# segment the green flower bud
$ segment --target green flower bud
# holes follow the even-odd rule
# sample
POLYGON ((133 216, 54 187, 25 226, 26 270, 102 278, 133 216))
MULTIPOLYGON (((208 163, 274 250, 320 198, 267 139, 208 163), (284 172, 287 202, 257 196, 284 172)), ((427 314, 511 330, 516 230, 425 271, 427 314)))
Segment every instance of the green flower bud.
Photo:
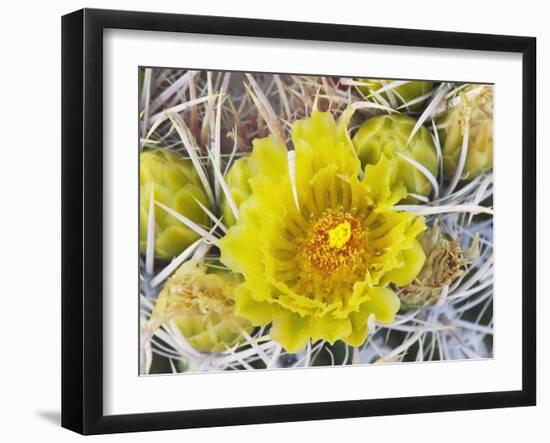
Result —
POLYGON ((473 85, 464 89, 460 96, 459 103, 446 112, 438 121, 439 133, 442 147, 444 171, 446 179, 452 179, 457 169, 462 149, 465 128, 467 124, 469 131, 468 142, 468 149, 461 179, 470 180, 476 177, 493 166, 493 88, 489 86, 481 86, 473 85))
MULTIPOLYGON (((412 159, 421 164, 435 176, 437 176, 438 167, 435 147, 429 132, 425 127, 421 127, 407 146, 407 141, 417 121, 411 117, 404 115, 382 115, 369 119, 363 123, 353 138, 354 145, 363 167, 369 164, 377 164, 382 154, 391 159, 395 157, 397 161, 397 172, 396 179, 402 181, 410 193, 426 196, 432 191, 432 185, 428 178, 414 165, 401 157, 397 153, 412 159)), ((409 202, 416 199, 408 198, 409 202)))
MULTIPOLYGON (((251 176, 251 173, 248 164, 248 157, 244 157, 234 162, 225 176, 226 183, 237 209, 239 208, 241 203, 249 197, 252 191, 248 181, 251 176)), ((221 197, 221 212, 223 216, 223 223, 228 227, 233 226, 236 222, 234 214, 224 193, 221 197)))
MULTIPOLYGON (((197 200, 206 207, 210 207, 203 187, 191 161, 182 158, 166 149, 151 149, 143 152, 140 157, 140 251, 145 254, 147 243, 147 236, 149 208, 152 191, 156 201, 183 215, 197 224, 208 225, 209 221, 208 217, 199 205, 197 200)), ((199 238, 199 235, 159 206, 155 204, 155 257, 163 259, 169 259, 178 255, 199 238)))
POLYGON ((197 350, 203 352, 221 352, 245 340, 242 332, 252 333, 253 328, 247 320, 237 317, 234 313, 233 291, 240 281, 240 277, 232 273, 218 270, 211 272, 207 265, 190 260, 182 265, 166 283, 159 295, 148 326, 153 329, 173 321, 185 339, 197 350))
POLYGON ((443 287, 450 285, 458 278, 464 274, 466 268, 479 254, 479 247, 477 237, 472 243, 471 247, 465 251, 460 248, 458 239, 450 239, 441 233, 437 221, 432 228, 424 232, 421 243, 426 257, 423 267, 413 282, 403 287, 398 293, 402 309, 415 309, 434 304, 439 298, 443 287))
MULTIPOLYGON (((433 82, 425 81, 410 81, 391 89, 392 92, 399 106, 409 102, 416 98, 428 93, 433 89, 433 82)), ((357 80, 365 84, 358 87, 366 95, 370 95, 384 87, 385 82, 387 86, 395 81, 386 80, 383 84, 381 80, 369 79, 359 79, 357 80)), ((422 108, 425 104, 425 102, 420 102, 409 106, 410 111, 416 111, 422 108)), ((379 94, 387 101, 390 102, 390 98, 385 90, 379 94)))

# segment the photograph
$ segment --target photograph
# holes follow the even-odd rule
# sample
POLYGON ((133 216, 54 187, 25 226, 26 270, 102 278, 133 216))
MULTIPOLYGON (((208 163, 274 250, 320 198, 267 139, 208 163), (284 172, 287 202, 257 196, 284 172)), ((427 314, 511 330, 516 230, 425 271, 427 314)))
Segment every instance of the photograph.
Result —
POLYGON ((385 4, 281 0, 275 3, 242 1, 174 2, 54 0, 50 2, 5 2, 2 28, 2 120, 4 124, 2 250, 3 296, 11 304, 3 317, 0 442, 76 442, 92 436, 94 443, 112 442, 289 443, 334 443, 348 436, 369 443, 499 443, 543 440, 550 411, 550 322, 544 322, 550 283, 544 276, 550 262, 550 156, 543 153, 544 123, 550 120, 550 88, 540 88, 550 69, 550 26, 541 2, 514 4, 463 0, 451 11, 436 0, 385 4))
POLYGON ((139 245, 135 245, 139 272, 139 375, 151 375, 229 371, 280 370, 316 367, 382 364, 424 364, 493 358, 493 192, 493 139, 494 85, 443 79, 387 79, 370 77, 367 72, 346 77, 292 73, 245 72, 150 66, 139 66, 137 74, 138 129, 135 152, 139 159, 139 245))

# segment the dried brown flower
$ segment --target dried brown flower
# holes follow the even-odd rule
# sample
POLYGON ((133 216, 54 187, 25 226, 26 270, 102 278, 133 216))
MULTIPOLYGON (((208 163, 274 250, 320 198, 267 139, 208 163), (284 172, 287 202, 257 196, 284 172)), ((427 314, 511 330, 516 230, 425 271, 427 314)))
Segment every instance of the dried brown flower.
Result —
POLYGON ((422 246, 426 255, 425 264, 416 278, 413 282, 403 287, 398 294, 404 309, 414 309, 433 304, 437 301, 443 288, 451 284, 458 278, 463 275, 467 267, 479 254, 479 243, 477 237, 473 240, 472 244, 468 250, 462 250, 457 239, 448 239, 442 234, 438 223, 436 222, 433 227, 425 232, 422 242, 422 246))

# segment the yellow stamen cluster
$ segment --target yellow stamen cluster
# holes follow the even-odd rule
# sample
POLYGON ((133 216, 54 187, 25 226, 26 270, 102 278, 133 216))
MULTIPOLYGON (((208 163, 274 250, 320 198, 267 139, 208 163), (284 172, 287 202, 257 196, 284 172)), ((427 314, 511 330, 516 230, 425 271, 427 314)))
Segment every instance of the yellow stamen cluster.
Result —
POLYGON ((364 251, 363 237, 364 233, 359 220, 349 213, 339 210, 330 209, 325 211, 312 227, 302 246, 306 259, 309 268, 327 277, 342 267, 350 266, 357 256, 364 251))

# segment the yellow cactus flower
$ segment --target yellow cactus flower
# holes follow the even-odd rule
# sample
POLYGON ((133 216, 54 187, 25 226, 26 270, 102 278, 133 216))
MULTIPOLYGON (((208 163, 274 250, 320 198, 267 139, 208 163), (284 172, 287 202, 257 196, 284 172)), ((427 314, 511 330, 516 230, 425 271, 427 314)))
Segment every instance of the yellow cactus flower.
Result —
POLYGON ((408 193, 403 183, 396 182, 397 162, 382 155, 376 164, 366 166, 363 174, 347 129, 353 111, 347 110, 336 123, 331 113, 315 112, 308 118, 295 122, 292 128, 294 151, 289 154, 285 145, 272 136, 254 140, 252 153, 249 159, 251 195, 240 206, 238 221, 218 243, 221 253, 221 260, 228 268, 243 275, 245 280, 235 290, 235 313, 257 326, 271 324, 271 336, 289 352, 298 352, 311 340, 343 341, 354 346, 361 345, 366 339, 368 318, 373 317, 380 322, 392 322, 400 306, 399 299, 390 288, 389 284, 404 285, 410 283, 422 268, 425 257, 416 236, 425 229, 424 218, 391 208, 408 193))
MULTIPOLYGON (((225 181, 236 207, 239 208, 240 204, 249 197, 251 190, 248 181, 250 177, 250 171, 248 165, 248 160, 246 156, 234 162, 229 169, 225 177, 225 181)), ((235 216, 227 199, 224 193, 221 197, 221 213, 223 216, 223 223, 228 227, 233 226, 236 221, 235 216)))
MULTIPOLYGON (((421 127, 409 142, 409 137, 416 123, 414 118, 404 115, 381 115, 366 120, 361 126, 353 138, 354 145, 363 165, 377 163, 382 153, 389 158, 396 158, 397 164, 397 179, 403 182, 410 193, 428 196, 432 189, 432 185, 429 179, 416 166, 399 155, 400 154, 421 164, 436 178, 438 171, 436 148, 426 127, 421 127)), ((417 201, 409 196, 407 200, 411 202, 417 201)))
POLYGON ((465 180, 470 180, 476 177, 493 166, 493 86, 482 86, 472 85, 464 89, 460 95, 460 103, 452 108, 439 119, 438 124, 440 128, 439 135, 441 139, 445 177, 450 180, 455 174, 460 158, 466 126, 468 126, 468 149, 461 177, 465 180))
POLYGON ((166 283, 159 295, 148 326, 153 330, 162 325, 173 321, 181 333, 194 348, 203 352, 220 352, 244 341, 242 330, 251 333, 253 328, 248 321, 235 315, 234 308, 233 291, 239 280, 238 276, 227 272, 207 273, 207 267, 193 260, 189 260, 182 265, 178 269, 166 283))
MULTIPOLYGON (((202 184, 191 162, 166 149, 148 149, 140 155, 140 252, 146 253, 149 206, 152 192, 156 202, 160 203, 184 216, 198 224, 209 225, 209 218, 197 202, 201 202, 206 207, 211 209, 202 184)), ((155 206, 155 257, 163 259, 169 259, 178 255, 199 238, 199 235, 159 206, 155 206)))
MULTIPOLYGON (((392 94, 396 101, 398 106, 403 105, 430 92, 433 88, 433 82, 427 81, 407 81, 391 89, 392 94)), ((395 81, 390 80, 386 80, 383 84, 383 80, 371 79, 358 79, 361 84, 359 87, 362 92, 366 95, 374 94, 385 86, 384 84, 389 85, 395 81)), ((409 106, 410 111, 416 111, 422 108, 425 102, 419 102, 409 106)), ((387 101, 391 100, 387 92, 384 91, 379 94, 387 101)))

